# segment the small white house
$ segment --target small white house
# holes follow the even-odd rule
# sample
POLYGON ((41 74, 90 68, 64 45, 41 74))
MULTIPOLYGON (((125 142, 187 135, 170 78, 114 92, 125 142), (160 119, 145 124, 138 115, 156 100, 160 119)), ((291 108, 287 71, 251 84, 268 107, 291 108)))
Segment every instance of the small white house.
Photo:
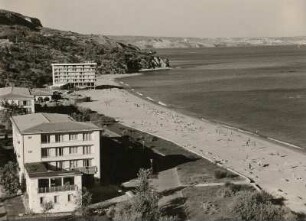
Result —
POLYGON ((51 90, 44 88, 34 88, 30 90, 31 94, 32 96, 33 94, 35 102, 51 101, 52 99, 53 92, 51 90))
POLYGON ((29 113, 35 113, 35 107, 34 96, 31 94, 29 89, 28 88, 16 87, 3 87, 5 88, 0 88, 0 110, 5 108, 2 106, 3 102, 7 102, 10 104, 15 104, 19 106, 20 107, 25 108, 26 112, 29 113))
POLYGON ((20 181, 25 182, 27 191, 29 208, 34 212, 42 212, 42 207, 45 202, 53 202, 57 206, 49 212, 69 212, 75 209, 72 198, 76 196, 77 191, 81 189, 82 185, 82 181, 81 176, 84 174, 100 179, 101 175, 100 164, 100 128, 91 123, 74 121, 70 116, 61 114, 37 113, 33 114, 14 116, 11 118, 13 134, 13 144, 20 170, 20 181))

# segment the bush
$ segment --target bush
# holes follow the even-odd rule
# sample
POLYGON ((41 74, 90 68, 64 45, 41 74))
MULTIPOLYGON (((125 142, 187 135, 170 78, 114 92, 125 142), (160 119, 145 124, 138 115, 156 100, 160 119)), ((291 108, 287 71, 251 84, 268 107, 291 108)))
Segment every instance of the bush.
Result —
POLYGON ((8 195, 16 195, 20 189, 20 186, 18 174, 18 164, 11 161, 10 161, 6 164, 5 164, 3 168, 0 168, 0 185, 2 185, 5 191, 8 195))
POLYGON ((223 170, 216 170, 214 173, 215 178, 218 179, 222 179, 226 177, 227 177, 228 174, 227 171, 223 170))
POLYGON ((273 199, 271 195, 264 192, 262 193, 246 191, 241 191, 238 196, 233 203, 233 212, 241 219, 247 221, 282 221, 290 219, 291 220, 296 220, 292 213, 283 207, 275 205, 272 202, 273 199))

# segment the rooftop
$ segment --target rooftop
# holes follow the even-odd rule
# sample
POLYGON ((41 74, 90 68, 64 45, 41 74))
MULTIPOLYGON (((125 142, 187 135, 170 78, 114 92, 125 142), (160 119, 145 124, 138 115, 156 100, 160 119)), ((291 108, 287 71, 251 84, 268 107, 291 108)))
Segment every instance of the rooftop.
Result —
POLYGON ((81 172, 72 170, 59 170, 57 169, 53 166, 46 163, 38 162, 40 163, 27 163, 25 164, 25 168, 30 178, 45 177, 66 176, 69 175, 81 175, 81 172))
POLYGON ((34 97, 35 96, 31 95, 30 90, 28 88, 18 87, 3 87, 5 88, 0 88, 0 99, 2 100, 19 99, 33 99, 34 97))
POLYGON ((69 132, 87 131, 100 130, 100 128, 92 123, 88 122, 78 122, 68 115, 63 114, 43 113, 35 113, 33 114, 14 116, 11 118, 12 122, 16 125, 19 130, 21 134, 29 134, 46 133, 69 132))
POLYGON ((39 96, 52 96, 53 94, 54 93, 50 90, 45 88, 34 88, 32 89, 31 89, 30 93, 32 94, 30 95, 39 96))
POLYGON ((84 65, 97 65, 97 63, 55 63, 50 65, 55 66, 63 66, 63 65, 67 66, 71 66, 84 65))

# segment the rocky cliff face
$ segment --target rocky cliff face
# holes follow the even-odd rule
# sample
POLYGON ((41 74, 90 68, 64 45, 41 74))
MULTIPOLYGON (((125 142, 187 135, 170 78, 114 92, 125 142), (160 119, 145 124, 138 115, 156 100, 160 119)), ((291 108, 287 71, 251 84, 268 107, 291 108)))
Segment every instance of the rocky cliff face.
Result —
POLYGON ((186 38, 164 37, 152 37, 130 36, 110 36, 114 39, 119 40, 127 44, 131 44, 135 45, 140 48, 144 49, 177 48, 191 48, 224 47, 241 47, 264 46, 278 46, 289 45, 306 46, 306 37, 293 37, 255 38, 186 38))
POLYGON ((21 14, 5 10, 0 10, 0 25, 21 25, 29 28, 33 30, 37 30, 42 27, 42 25, 39 19, 31 17, 25 16, 21 14))
POLYGON ((147 69, 161 67, 169 64, 168 60, 158 57, 154 51, 148 50, 142 50, 135 46, 129 44, 121 43, 101 35, 85 35, 67 31, 56 30, 43 27, 38 19, 25 16, 17 13, 0 10, 0 87, 13 82, 17 86, 31 86, 38 87, 52 82, 51 63, 61 62, 84 62, 88 61, 97 62, 98 66, 98 74, 107 74, 112 73, 119 74, 136 72, 142 69, 147 69))

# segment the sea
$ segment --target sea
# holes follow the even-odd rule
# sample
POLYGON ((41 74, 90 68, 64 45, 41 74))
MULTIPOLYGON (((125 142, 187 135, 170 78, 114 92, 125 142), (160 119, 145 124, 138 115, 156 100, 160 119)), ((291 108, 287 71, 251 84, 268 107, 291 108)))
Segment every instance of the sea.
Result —
POLYGON ((160 49, 156 51, 158 55, 169 58, 172 68, 171 70, 146 72, 141 75, 122 79, 126 83, 146 97, 165 104, 170 108, 191 116, 206 119, 252 132, 257 134, 293 144, 306 149, 306 47, 290 46, 262 46, 258 47, 225 47, 190 49, 160 49))

